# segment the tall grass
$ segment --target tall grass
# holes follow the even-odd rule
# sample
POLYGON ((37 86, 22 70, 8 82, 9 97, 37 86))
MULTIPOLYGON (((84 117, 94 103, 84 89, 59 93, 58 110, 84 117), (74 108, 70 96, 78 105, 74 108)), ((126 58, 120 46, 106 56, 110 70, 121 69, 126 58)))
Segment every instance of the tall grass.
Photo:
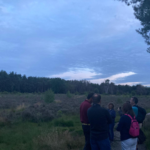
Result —
POLYGON ((54 126, 59 126, 66 127, 70 127, 74 126, 74 124, 72 120, 65 120, 62 118, 60 119, 58 119, 54 121, 54 126))
POLYGON ((35 144, 34 147, 35 145, 34 149, 37 150, 81 150, 84 144, 83 141, 84 141, 83 137, 77 136, 76 137, 71 135, 71 133, 69 131, 59 132, 56 130, 51 131, 53 132, 42 134, 37 138, 34 140, 35 144))
POLYGON ((84 142, 84 138, 79 116, 62 116, 62 117, 58 119, 54 119, 53 121, 49 122, 34 123, 28 122, 21 122, 14 124, 10 126, 1 126, 0 133, 0 150, 62 150, 79 150, 83 148, 84 142))
MULTIPOLYGON (((1 102, 1 106, 3 105, 0 110, 1 111, 6 104, 10 104, 13 100, 17 101, 16 104, 16 114, 22 114, 24 110, 30 103, 34 106, 35 110, 37 109, 39 111, 47 109, 53 111, 56 116, 54 117, 61 117, 48 122, 33 123, 29 122, 19 122, 15 124, 11 124, 5 125, 5 115, 0 118, 0 123, 3 123, 2 125, 0 124, 0 150, 56 150, 61 150, 60 146, 64 150, 70 149, 74 150, 78 150, 83 149, 84 139, 81 123, 78 115, 63 115, 64 111, 70 109, 66 114, 79 114, 79 107, 81 103, 85 98, 85 96, 78 96, 80 95, 74 96, 70 99, 66 98, 66 94, 64 95, 55 95, 57 102, 50 105, 41 105, 37 106, 37 104, 43 104, 42 98, 44 98, 43 94, 41 95, 29 94, 25 94, 21 97, 17 95, 6 95, 0 95, 5 97, 0 97, 1 102), (35 103, 31 103, 32 99, 35 103), (69 145, 70 142, 72 146, 69 145), (57 149, 56 144, 58 147, 57 149)), ((130 99, 130 96, 102 95, 102 105, 106 108, 109 102, 113 102, 115 105, 115 110, 125 102, 130 99)), ((148 98, 143 97, 139 97, 141 106, 147 109, 147 112, 150 112, 149 105, 150 107, 150 102, 148 98)), ((148 139, 146 143, 149 148, 150 133, 147 129, 146 132, 148 139)), ((11 107, 5 109, 5 112, 11 112, 11 107)), ((118 122, 121 116, 117 115, 116 122, 118 122)))

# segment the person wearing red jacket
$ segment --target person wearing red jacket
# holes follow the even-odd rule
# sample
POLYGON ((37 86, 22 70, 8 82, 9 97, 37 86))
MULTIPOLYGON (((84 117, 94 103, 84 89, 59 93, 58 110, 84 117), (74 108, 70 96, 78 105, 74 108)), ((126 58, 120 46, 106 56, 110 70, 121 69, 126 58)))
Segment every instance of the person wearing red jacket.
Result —
POLYGON ((85 145, 83 150, 91 150, 90 139, 90 125, 88 120, 87 113, 88 110, 91 106, 92 100, 92 96, 93 98, 94 93, 90 93, 89 95, 88 93, 87 99, 81 103, 80 108, 80 120, 82 124, 82 127, 85 138, 85 145))

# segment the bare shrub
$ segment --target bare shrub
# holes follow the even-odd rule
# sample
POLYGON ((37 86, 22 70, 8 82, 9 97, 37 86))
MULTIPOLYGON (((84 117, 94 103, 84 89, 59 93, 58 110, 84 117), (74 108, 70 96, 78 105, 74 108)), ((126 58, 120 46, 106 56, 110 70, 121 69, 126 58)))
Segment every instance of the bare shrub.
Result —
POLYGON ((62 103, 61 100, 55 100, 56 103, 62 103))
POLYGON ((36 106, 32 105, 34 106, 31 106, 23 111, 21 117, 22 115, 22 118, 25 122, 26 120, 30 121, 35 122, 45 121, 49 121, 53 119, 55 115, 53 113, 50 109, 47 108, 49 107, 36 106))
POLYGON ((53 130, 53 131, 47 134, 44 134, 39 136, 35 139, 34 140, 35 145, 34 150, 79 150, 83 147, 84 143, 84 138, 82 137, 72 136, 70 132, 69 134, 69 131, 61 132, 56 131, 58 130, 53 130))
MULTIPOLYGON (((74 95, 73 97, 69 98, 68 98, 66 94, 56 94, 55 97, 55 103, 45 103, 43 99, 41 97, 45 98, 44 97, 44 93, 40 95, 38 94, 24 94, 20 95, 12 94, 6 95, 6 94, 0 97, 0 109, 1 111, 0 116, 4 118, 9 121, 13 122, 17 121, 17 119, 21 120, 22 119, 26 121, 27 120, 35 122, 48 121, 53 120, 51 119, 56 118, 62 116, 63 114, 68 115, 78 115, 79 113, 79 108, 81 103, 86 99, 86 95, 74 95), (28 97, 25 96, 29 95, 28 96, 28 97)), ((111 102, 115 104, 115 111, 116 109, 116 112, 118 107, 122 107, 122 104, 128 100, 130 100, 130 97, 128 97, 120 95, 119 96, 113 95, 102 95, 102 106, 106 108, 109 102, 110 103, 111 102)), ((144 108, 149 110, 148 112, 150 112, 150 98, 149 97, 141 96, 143 97, 138 97, 139 99, 139 103, 138 105, 144 108)))
POLYGON ((23 103, 21 104, 16 107, 16 111, 19 111, 24 109, 28 107, 29 106, 27 106, 23 103))

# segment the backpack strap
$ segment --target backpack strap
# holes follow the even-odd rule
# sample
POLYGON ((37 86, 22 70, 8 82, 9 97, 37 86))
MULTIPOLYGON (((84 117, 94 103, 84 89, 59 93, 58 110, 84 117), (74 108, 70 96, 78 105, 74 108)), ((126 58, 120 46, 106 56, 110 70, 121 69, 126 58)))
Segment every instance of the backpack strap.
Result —
POLYGON ((130 117, 131 121, 133 119, 135 119, 135 115, 133 118, 128 114, 124 114, 129 117, 130 117))

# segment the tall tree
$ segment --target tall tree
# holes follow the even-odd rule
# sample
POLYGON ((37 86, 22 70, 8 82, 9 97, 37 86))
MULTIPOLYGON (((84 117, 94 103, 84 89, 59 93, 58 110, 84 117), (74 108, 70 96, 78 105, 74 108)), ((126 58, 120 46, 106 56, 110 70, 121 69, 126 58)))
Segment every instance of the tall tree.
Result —
MULTIPOLYGON (((136 18, 141 22, 142 28, 138 29, 137 30, 138 33, 142 35, 145 40, 145 43, 146 41, 147 45, 150 45, 150 0, 120 0, 126 3, 128 5, 133 5, 133 10, 134 8, 135 13, 134 13, 136 18)), ((150 46, 147 50, 147 52, 149 52, 150 54, 150 46)))
POLYGON ((110 80, 108 79, 104 81, 106 82, 104 84, 105 94, 108 94, 109 86, 110 86, 109 83, 110 80))

